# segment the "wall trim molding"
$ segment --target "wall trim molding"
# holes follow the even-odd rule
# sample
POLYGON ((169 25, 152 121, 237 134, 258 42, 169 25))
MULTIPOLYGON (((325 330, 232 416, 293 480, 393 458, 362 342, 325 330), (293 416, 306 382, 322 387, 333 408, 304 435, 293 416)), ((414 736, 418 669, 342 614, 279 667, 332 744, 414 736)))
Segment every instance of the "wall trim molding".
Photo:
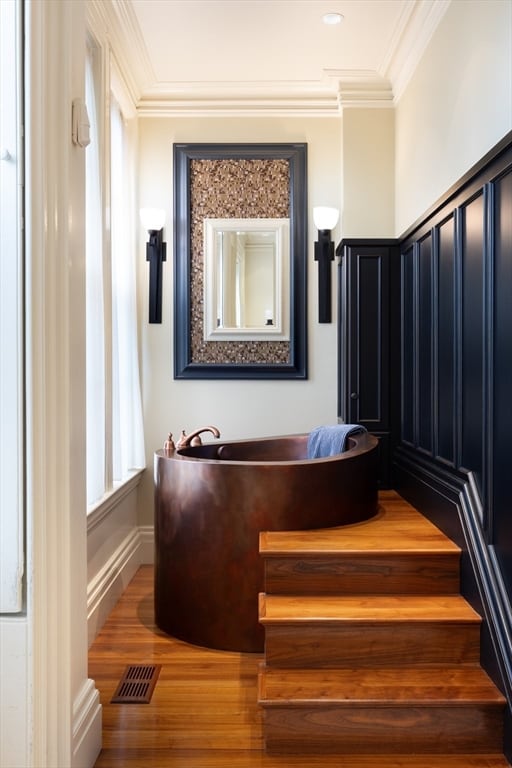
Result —
POLYGON ((87 587, 87 618, 89 647, 94 640, 114 607, 138 569, 140 565, 153 564, 154 560, 154 529, 152 525, 132 528, 121 543, 110 555, 99 571, 89 579, 87 587))
MULTIPOLYGON (((484 532, 480 524, 482 505, 473 473, 461 473, 439 467, 436 463, 403 447, 395 450, 394 460, 397 477, 396 489, 467 552, 478 593, 478 600, 471 594, 474 586, 462 583, 462 592, 482 616, 489 634, 499 671, 499 679, 492 675, 507 699, 509 709, 512 714, 512 625, 508 603, 498 563, 485 539, 484 532), (440 513, 436 515, 432 508, 437 504, 440 513), (457 536, 456 526, 460 532, 457 536)), ((486 658, 481 661, 487 669, 486 658)))
POLYGON ((123 541, 111 554, 102 567, 89 581, 87 587, 87 619, 89 646, 95 638, 110 613, 133 577, 140 564, 141 537, 138 528, 134 528, 127 535, 123 541))
POLYGON ((382 73, 388 77, 393 84, 394 102, 398 103, 418 65, 428 45, 441 21, 449 7, 451 0, 438 0, 434 2, 430 0, 421 0, 405 11, 405 15, 396 31, 397 43, 392 47, 393 51, 388 60, 384 62, 381 68, 382 73))
POLYGON ((459 495, 459 511, 468 545, 468 549, 480 594, 486 619, 488 623, 509 706, 512 711, 512 621, 501 574, 498 563, 485 539, 480 523, 482 504, 474 477, 471 472, 459 495))
POLYGON ((139 526, 140 546, 140 564, 154 564, 154 548, 155 544, 154 525, 139 526))
POLYGON ((95 687, 95 681, 88 678, 84 683, 81 690, 73 703, 72 726, 72 744, 73 764, 77 766, 87 765, 89 756, 94 753, 97 744, 101 743, 102 733, 102 707, 100 701, 99 691, 95 687))
POLYGON ((138 469, 132 471, 131 475, 123 481, 116 483, 114 488, 106 493, 103 498, 89 509, 87 515, 87 531, 89 532, 95 527, 117 507, 122 501, 126 497, 138 486, 141 480, 144 469, 138 469))

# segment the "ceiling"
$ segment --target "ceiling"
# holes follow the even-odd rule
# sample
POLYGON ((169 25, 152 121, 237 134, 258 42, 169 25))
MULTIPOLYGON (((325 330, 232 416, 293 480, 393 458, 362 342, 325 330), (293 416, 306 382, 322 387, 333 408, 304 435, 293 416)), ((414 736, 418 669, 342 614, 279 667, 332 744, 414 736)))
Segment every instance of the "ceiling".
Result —
MULTIPOLYGON (((340 107, 354 105, 389 106, 396 101, 451 0, 111 0, 107 21, 110 30, 118 30, 111 37, 112 45, 140 114, 253 114, 284 113, 325 115, 339 113, 340 107), (327 11, 343 14, 342 23, 331 26, 323 24, 322 17, 327 11)), ((107 7, 103 0, 91 0, 104 15, 107 7)))

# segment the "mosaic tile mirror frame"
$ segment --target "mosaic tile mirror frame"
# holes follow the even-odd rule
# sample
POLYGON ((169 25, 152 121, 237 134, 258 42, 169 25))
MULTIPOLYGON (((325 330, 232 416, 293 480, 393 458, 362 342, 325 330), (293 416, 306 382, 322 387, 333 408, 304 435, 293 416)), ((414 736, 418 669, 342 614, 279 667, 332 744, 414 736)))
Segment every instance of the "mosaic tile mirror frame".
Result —
POLYGON ((303 379, 307 378, 307 147, 305 143, 282 144, 215 144, 177 143, 173 145, 174 195, 174 378, 227 379, 303 379), (204 291, 205 287, 204 248, 204 228, 206 219, 282 219, 289 218, 289 279, 285 281, 289 294, 285 303, 289 308, 289 340, 207 341, 204 330, 204 291))

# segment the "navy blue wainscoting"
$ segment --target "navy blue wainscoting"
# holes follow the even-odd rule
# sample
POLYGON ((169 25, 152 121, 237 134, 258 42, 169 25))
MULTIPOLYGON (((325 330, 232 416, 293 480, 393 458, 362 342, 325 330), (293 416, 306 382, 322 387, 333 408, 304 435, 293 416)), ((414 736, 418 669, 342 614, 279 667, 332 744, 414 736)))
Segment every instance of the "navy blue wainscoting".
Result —
MULTIPOLYGON (((507 697, 512 712, 512 630, 511 607, 512 585, 512 145, 510 134, 401 239, 401 419, 399 443, 393 455, 393 472, 397 488, 463 546, 463 594, 483 613, 482 662, 507 697)), ((506 750, 510 758, 512 751, 512 719, 509 712, 506 750)))

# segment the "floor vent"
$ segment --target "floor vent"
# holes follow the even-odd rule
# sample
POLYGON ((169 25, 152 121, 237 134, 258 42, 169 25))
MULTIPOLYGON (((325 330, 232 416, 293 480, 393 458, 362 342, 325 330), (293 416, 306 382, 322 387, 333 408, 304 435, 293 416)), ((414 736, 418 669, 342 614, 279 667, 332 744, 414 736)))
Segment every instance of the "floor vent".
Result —
POLYGON ((161 665, 131 665, 127 667, 110 703, 120 703, 124 704, 135 703, 149 703, 161 669, 161 665))

